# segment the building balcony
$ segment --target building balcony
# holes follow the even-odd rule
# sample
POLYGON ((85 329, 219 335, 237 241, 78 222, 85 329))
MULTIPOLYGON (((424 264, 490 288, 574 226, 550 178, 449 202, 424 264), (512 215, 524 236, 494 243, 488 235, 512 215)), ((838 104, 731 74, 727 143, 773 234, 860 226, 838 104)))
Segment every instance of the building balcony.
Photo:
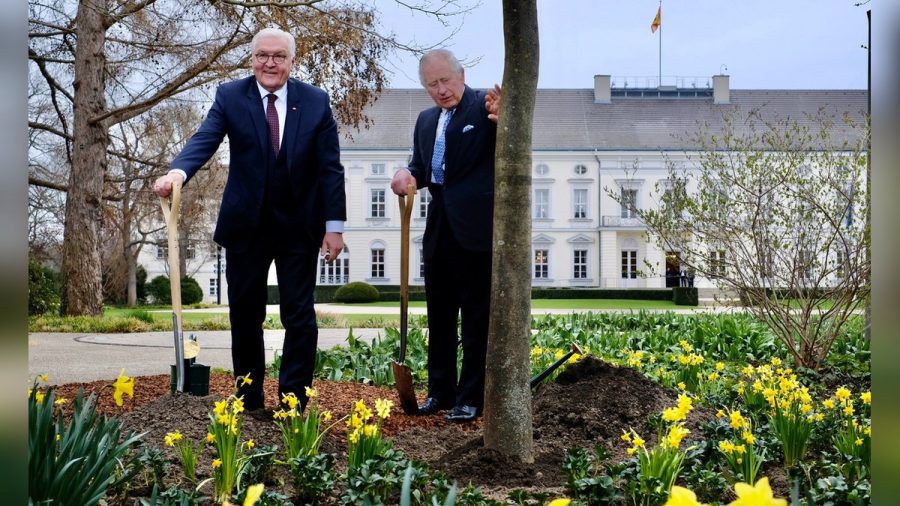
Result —
POLYGON ((636 217, 623 217, 619 215, 605 215, 601 217, 601 227, 616 228, 639 228, 641 229, 646 228, 645 225, 641 219, 636 217))

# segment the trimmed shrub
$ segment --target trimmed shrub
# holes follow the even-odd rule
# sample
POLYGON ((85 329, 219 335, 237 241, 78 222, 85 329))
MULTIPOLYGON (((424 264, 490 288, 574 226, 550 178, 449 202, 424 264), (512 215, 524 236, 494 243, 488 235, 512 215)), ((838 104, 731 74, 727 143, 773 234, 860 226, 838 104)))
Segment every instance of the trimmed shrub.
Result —
POLYGON ((46 313, 59 311, 61 303, 60 287, 58 275, 55 271, 44 266, 39 262, 29 258, 28 269, 28 307, 29 315, 37 315, 46 313))
POLYGON ((695 287, 672 287, 672 300, 677 305, 698 306, 698 289, 695 287))
POLYGON ((378 289, 368 283, 360 282, 352 282, 341 287, 335 292, 334 299, 336 302, 351 303, 373 302, 379 300, 379 293, 378 289))
POLYGON ((203 298, 203 291, 198 282, 193 277, 183 277, 181 280, 181 290, 182 304, 186 306, 192 304, 202 302, 203 298))
POLYGON ((151 299, 151 302, 155 304, 171 304, 171 288, 169 278, 163 275, 159 275, 152 279, 148 285, 147 283, 147 293, 151 299))
POLYGON ((616 289, 594 288, 532 288, 531 299, 618 299, 641 300, 672 300, 672 292, 670 288, 650 289, 616 289))

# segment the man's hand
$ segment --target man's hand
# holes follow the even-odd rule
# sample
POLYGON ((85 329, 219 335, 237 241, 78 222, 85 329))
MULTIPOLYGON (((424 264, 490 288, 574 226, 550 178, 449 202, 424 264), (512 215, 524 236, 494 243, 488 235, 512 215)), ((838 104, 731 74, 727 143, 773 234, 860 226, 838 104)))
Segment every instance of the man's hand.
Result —
POLYGON ((495 84, 494 89, 488 90, 485 96, 485 106, 488 112, 488 118, 495 123, 497 123, 499 118, 501 98, 501 89, 499 85, 495 84))
POLYGON ((168 197, 172 191, 172 184, 176 181, 183 183, 183 177, 178 172, 171 172, 160 177, 154 182, 153 191, 160 197, 168 197))
POLYGON ((344 246, 343 238, 341 233, 333 232, 326 232, 320 249, 320 253, 325 259, 328 264, 332 264, 334 261, 340 254, 344 246))
POLYGON ((410 183, 417 189, 417 183, 415 179, 407 169, 401 169, 396 171, 392 179, 391 186, 392 191, 397 195, 401 196, 405 196, 407 192, 407 187, 410 183))

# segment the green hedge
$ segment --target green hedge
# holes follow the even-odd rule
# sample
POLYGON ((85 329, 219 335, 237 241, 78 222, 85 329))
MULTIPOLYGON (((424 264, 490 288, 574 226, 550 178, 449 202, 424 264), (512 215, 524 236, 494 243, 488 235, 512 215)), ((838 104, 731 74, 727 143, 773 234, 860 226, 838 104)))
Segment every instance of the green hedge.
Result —
POLYGON ((698 289, 695 287, 674 287, 672 290, 672 300, 677 305, 698 306, 698 289))
MULTIPOLYGON (((171 304, 171 288, 169 278, 160 274, 154 278, 147 285, 147 292, 152 298, 155 304, 171 304)), ((181 294, 183 306, 202 302, 203 292, 199 284, 194 278, 184 276, 181 280, 181 294)))
MULTIPOLYGON (((673 292, 671 288, 651 289, 611 289, 589 288, 549 288, 537 287, 532 289, 532 299, 619 299, 642 300, 673 300, 673 292)), ((320 303, 328 303, 335 302, 334 294, 343 285, 321 285, 315 287, 315 302, 320 303)), ((400 301, 400 285, 373 285, 379 290, 379 301, 400 301)), ((425 301, 425 288, 421 285, 414 285, 409 287, 409 300, 414 301, 425 301)), ((271 285, 268 288, 268 304, 277 304, 279 299, 277 286, 271 285)))
POLYGON ((668 288, 660 289, 613 289, 591 288, 532 288, 532 299, 619 299, 642 300, 672 300, 672 290, 668 288))

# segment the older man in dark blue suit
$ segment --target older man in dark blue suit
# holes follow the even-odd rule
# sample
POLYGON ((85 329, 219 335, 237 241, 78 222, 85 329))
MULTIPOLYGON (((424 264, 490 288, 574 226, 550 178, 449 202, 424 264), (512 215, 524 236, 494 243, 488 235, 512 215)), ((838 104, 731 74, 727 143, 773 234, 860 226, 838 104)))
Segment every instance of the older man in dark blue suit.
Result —
POLYGON ((464 70, 452 53, 446 50, 433 50, 420 59, 420 80, 437 106, 421 112, 415 125, 413 155, 408 169, 398 170, 392 181, 392 190, 399 195, 405 195, 408 184, 429 188, 432 198, 428 211, 423 249, 429 333, 428 356, 428 397, 419 408, 419 414, 426 415, 452 408, 446 419, 458 422, 474 421, 483 408, 485 361, 489 313, 493 219, 494 161, 497 116, 500 102, 499 86, 485 93, 465 86, 464 70), (462 368, 457 376, 457 349, 460 342, 463 350, 462 368), (457 334, 457 317, 461 317, 461 335, 457 334))
POLYGON ((279 287, 281 320, 286 330, 279 379, 279 394, 295 393, 305 407, 305 387, 312 383, 317 342, 317 329, 313 298, 318 254, 333 262, 343 249, 343 223, 346 218, 343 168, 340 162, 338 135, 326 92, 289 77, 295 54, 295 41, 289 33, 271 27, 258 32, 252 41, 252 76, 220 85, 213 104, 201 127, 171 164, 171 172, 155 181, 155 193, 167 197, 176 178, 187 182, 213 155, 226 135, 230 146, 229 172, 213 240, 225 248, 234 371, 235 376, 251 375, 252 383, 239 387, 248 411, 264 408, 263 381, 265 370, 263 331, 269 266, 275 261, 279 287))

